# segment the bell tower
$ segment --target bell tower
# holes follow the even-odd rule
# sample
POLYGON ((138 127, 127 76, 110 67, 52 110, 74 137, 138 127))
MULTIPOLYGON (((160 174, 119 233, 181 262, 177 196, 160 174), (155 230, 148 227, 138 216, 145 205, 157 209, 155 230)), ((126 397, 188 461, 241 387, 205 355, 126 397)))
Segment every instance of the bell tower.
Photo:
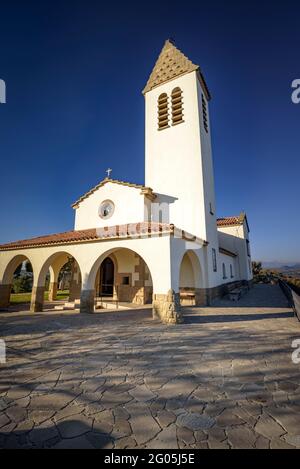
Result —
POLYGON ((211 245, 217 247, 217 234, 215 210, 215 197, 209 114, 209 107, 210 95, 200 68, 192 62, 176 47, 172 41, 167 40, 159 56, 143 92, 145 99, 145 184, 153 189, 158 196, 158 201, 170 198, 169 215, 169 222, 184 230, 205 240, 209 240, 211 245))

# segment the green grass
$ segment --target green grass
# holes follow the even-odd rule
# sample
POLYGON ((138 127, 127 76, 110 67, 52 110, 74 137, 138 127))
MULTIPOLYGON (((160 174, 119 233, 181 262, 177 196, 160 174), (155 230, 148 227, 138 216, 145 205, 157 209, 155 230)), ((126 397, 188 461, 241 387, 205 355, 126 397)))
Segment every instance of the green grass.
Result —
POLYGON ((69 290, 62 290, 57 292, 57 300, 68 300, 69 296, 69 290))
MULTIPOLYGON (((13 304, 23 304, 30 303, 31 301, 31 293, 21 293, 17 294, 13 293, 11 294, 10 303, 13 304)), ((67 290, 63 290, 65 291, 58 291, 57 296, 57 300, 67 300, 69 296, 69 291, 67 290)), ((45 292, 44 296, 44 300, 48 302, 48 292, 45 292)))

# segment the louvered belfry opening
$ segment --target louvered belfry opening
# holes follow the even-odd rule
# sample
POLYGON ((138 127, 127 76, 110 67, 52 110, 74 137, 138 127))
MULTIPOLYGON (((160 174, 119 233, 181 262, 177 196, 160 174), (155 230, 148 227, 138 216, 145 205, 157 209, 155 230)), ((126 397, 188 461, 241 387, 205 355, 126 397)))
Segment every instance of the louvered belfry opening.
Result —
POLYGON ((182 90, 178 87, 172 91, 172 125, 175 125, 180 123, 183 122, 183 109, 182 90))
POLYGON ((207 105, 203 93, 202 95, 202 103, 203 119, 203 123, 205 131, 208 133, 208 124, 207 109, 207 105))
POLYGON ((161 130, 166 128, 169 127, 169 123, 168 104, 168 97, 166 93, 164 93, 159 96, 158 101, 158 129, 161 130))

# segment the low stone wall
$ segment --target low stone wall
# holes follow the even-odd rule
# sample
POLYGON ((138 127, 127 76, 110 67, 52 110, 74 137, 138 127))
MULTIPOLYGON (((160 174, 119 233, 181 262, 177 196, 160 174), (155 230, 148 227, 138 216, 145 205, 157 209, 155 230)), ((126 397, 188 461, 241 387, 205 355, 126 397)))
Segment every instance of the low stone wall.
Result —
POLYGON ((70 301, 75 301, 75 300, 80 298, 81 292, 81 283, 79 283, 75 281, 71 281, 70 285, 69 300, 70 301))
POLYGON ((37 287, 33 287, 32 292, 31 302, 30 311, 34 313, 35 312, 41 312, 43 311, 44 297, 45 287, 43 286, 39 286, 37 287))
POLYGON ((178 324, 183 322, 181 313, 180 300, 180 293, 175 293, 172 289, 166 294, 153 294, 153 318, 158 319, 167 324, 178 324))
POLYGON ((232 289, 247 285, 249 289, 253 286, 253 282, 251 281, 235 281, 229 283, 220 285, 216 287, 209 289, 207 289, 207 304, 210 305, 215 299, 220 298, 221 298, 229 293, 232 289))
POLYGON ((118 300, 121 302, 126 302, 133 303, 141 305, 147 304, 151 304, 153 291, 152 287, 142 287, 126 285, 118 285, 117 288, 118 300))
POLYGON ((206 306, 207 304, 207 289, 203 289, 200 288, 196 289, 195 290, 195 302, 196 306, 206 306))
POLYGON ((10 301, 10 297, 12 286, 11 284, 7 285, 2 285, 4 284, 0 285, 0 309, 5 309, 9 307, 10 301))
POLYGON ((249 289, 253 287, 253 281, 235 281, 212 288, 203 288, 205 289, 198 288, 194 289, 190 288, 184 288, 180 289, 181 298, 180 296, 181 306, 207 306, 211 304, 215 299, 221 298, 229 293, 229 291, 236 288, 247 285, 249 289), (184 294, 189 292, 190 293, 194 293, 194 299, 190 299, 184 298, 184 294))

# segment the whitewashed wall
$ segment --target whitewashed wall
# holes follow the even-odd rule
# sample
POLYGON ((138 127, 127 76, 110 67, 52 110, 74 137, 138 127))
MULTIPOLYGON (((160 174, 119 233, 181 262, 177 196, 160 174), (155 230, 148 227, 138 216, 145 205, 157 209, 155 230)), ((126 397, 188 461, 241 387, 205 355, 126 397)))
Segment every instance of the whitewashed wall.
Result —
POLYGON ((211 138, 207 136, 201 136, 202 112, 200 105, 201 91, 196 72, 192 72, 162 85, 145 94, 146 107, 145 176, 145 185, 153 188, 154 192, 159 194, 159 202, 168 203, 170 207, 169 221, 181 228, 204 239, 208 237, 207 222, 207 213, 210 201, 214 206, 214 193, 210 146, 206 140, 211 138), (170 98, 172 91, 175 87, 180 87, 183 94, 183 106, 184 122, 163 130, 158 131, 157 103, 160 93, 167 93, 170 98))
POLYGON ((81 202, 75 212, 75 230, 81 230, 91 228, 96 228, 121 224, 135 223, 144 221, 145 213, 144 201, 145 197, 140 194, 142 189, 130 187, 108 182, 97 190, 92 194, 81 202), (106 200, 110 200, 114 202, 115 206, 114 214, 109 219, 102 219, 99 215, 99 210, 101 203, 106 200))
POLYGON ((251 265, 251 257, 248 256, 247 251, 247 245, 246 240, 249 239, 249 235, 247 227, 245 221, 244 224, 235 226, 227 227, 219 227, 218 230, 219 242, 222 247, 238 254, 237 263, 236 269, 241 280, 251 280, 253 277, 252 272, 252 268, 250 271, 249 262, 251 265))

